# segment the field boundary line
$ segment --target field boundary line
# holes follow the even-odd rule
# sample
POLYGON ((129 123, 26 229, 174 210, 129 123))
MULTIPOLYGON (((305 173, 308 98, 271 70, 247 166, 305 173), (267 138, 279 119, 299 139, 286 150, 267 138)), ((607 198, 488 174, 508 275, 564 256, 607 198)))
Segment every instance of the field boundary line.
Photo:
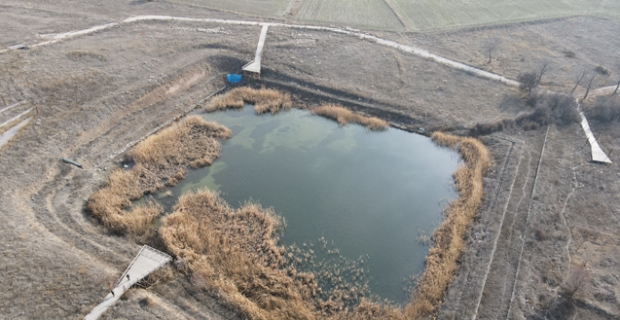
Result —
POLYGON ((399 11, 394 8, 396 7, 392 4, 391 0, 383 0, 384 2, 390 9, 394 14, 398 20, 404 28, 406 30, 408 29, 407 25, 406 25, 404 20, 399 11))

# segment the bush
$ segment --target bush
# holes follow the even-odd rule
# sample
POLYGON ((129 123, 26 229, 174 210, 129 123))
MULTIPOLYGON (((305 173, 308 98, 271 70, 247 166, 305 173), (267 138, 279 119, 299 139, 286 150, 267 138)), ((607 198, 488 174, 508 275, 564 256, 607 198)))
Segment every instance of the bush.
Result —
POLYGON ((471 131, 470 134, 474 136, 478 136, 491 134, 495 132, 503 131, 504 130, 506 126, 505 122, 509 122, 511 121, 501 120, 497 120, 497 121, 486 123, 477 123, 471 131))
POLYGON ((588 115, 590 118, 600 122, 612 122, 620 120, 620 99, 617 95, 610 97, 599 97, 596 103, 595 107, 587 110, 588 115))
POLYGON ((519 74, 519 75, 517 79, 519 83, 520 81, 520 89, 524 91, 531 92, 538 84, 538 74, 535 72, 526 72, 519 74))
POLYGON ((522 121, 526 120, 536 122, 542 125, 550 123, 554 123, 558 125, 569 125, 569 124, 580 121, 580 116, 577 107, 578 107, 575 98, 569 95, 561 93, 532 93, 527 100, 527 104, 533 107, 534 111, 532 113, 522 115, 521 119, 516 119, 522 121))
POLYGON ((610 71, 605 68, 601 66, 597 66, 594 70, 596 72, 602 75, 606 76, 610 75, 610 71))
MULTIPOLYGON (((502 119, 492 122, 476 124, 470 131, 470 135, 475 136, 486 135, 501 131, 510 127, 519 127, 525 130, 535 130, 542 126, 553 123, 557 125, 567 125, 580 121, 580 116, 577 107, 577 103, 574 98, 566 94, 558 93, 546 93, 532 92, 527 96, 526 103, 531 109, 521 112, 514 119, 502 119)), ((620 117, 620 103, 613 113, 616 117, 620 117)))
POLYGON ((575 53, 571 51, 566 50, 564 51, 563 52, 564 56, 568 58, 575 58, 575 53))

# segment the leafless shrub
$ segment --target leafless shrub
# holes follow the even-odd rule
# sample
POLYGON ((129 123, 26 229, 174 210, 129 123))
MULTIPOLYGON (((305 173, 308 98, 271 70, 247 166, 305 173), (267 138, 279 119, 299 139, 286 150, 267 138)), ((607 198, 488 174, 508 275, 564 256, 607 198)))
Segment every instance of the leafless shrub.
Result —
POLYGON ((592 281, 590 273, 583 265, 572 265, 569 270, 569 273, 567 278, 561 287, 563 294, 572 299, 577 295, 584 295, 588 293, 591 288, 591 283, 592 281))
POLYGON ((563 53, 565 57, 570 58, 575 58, 576 56, 576 55, 573 51, 565 50, 561 53, 563 53))
POLYGON ((499 49, 499 48, 501 44, 501 39, 497 38, 488 38, 490 39, 486 39, 482 46, 482 50, 485 55, 488 59, 487 64, 491 63, 493 57, 499 49))
POLYGON ((495 132, 503 131, 505 129, 506 125, 506 121, 502 119, 491 122, 485 123, 479 123, 474 126, 470 132, 471 135, 475 136, 479 136, 491 134, 495 132))
MULTIPOLYGON (((530 120, 541 124, 554 123, 558 125, 568 125, 575 122, 579 122, 580 118, 577 108, 577 103, 573 97, 569 95, 561 93, 547 93, 535 92, 530 94, 527 100, 527 104, 533 107, 535 111, 530 115, 526 117, 530 120)), ((526 119, 525 114, 521 119, 526 119)))
POLYGON ((620 118, 620 98, 618 95, 614 95, 610 97, 598 97, 596 103, 594 107, 586 110, 588 117, 592 119, 603 123, 612 122, 617 122, 620 118))
POLYGON ((538 74, 535 72, 525 72, 518 75, 517 80, 520 84, 520 89, 529 93, 537 86, 538 86, 538 74))
POLYGON ((607 76, 611 74, 610 71, 605 68, 601 66, 598 66, 594 68, 594 71, 604 76, 607 76))
POLYGON ((549 235, 546 229, 542 226, 538 226, 534 228, 534 235, 536 240, 539 241, 544 241, 549 239, 549 235))
POLYGON ((501 131, 509 127, 519 127, 525 130, 535 130, 542 126, 553 123, 557 125, 568 125, 572 123, 580 121, 580 116, 577 108, 577 104, 573 97, 566 94, 558 93, 542 93, 534 91, 527 96, 526 102, 530 107, 530 109, 519 113, 513 118, 495 120, 494 122, 480 123, 476 124, 470 131, 470 135, 475 136, 486 135, 501 131))

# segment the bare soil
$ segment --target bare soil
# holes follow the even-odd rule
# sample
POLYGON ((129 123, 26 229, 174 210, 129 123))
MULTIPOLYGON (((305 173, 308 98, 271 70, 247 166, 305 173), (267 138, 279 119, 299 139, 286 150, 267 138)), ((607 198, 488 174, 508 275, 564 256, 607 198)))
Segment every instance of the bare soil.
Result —
MULTIPOLYGON (((223 72, 237 71, 252 58, 261 28, 229 25, 145 22, 125 25, 47 46, 0 53, 0 93, 8 104, 27 99, 27 103, 0 116, 0 123, 33 106, 35 119, 0 151, 0 240, 3 256, 0 260, 0 317, 14 319, 51 318, 82 318, 106 293, 139 249, 138 243, 110 234, 84 210, 87 199, 107 178, 125 147, 225 86, 223 72), (83 170, 59 161, 63 156, 84 164, 83 170)), ((437 315, 441 319, 471 319, 477 309, 477 319, 531 318, 617 319, 620 315, 619 241, 620 207, 618 178, 620 153, 611 152, 612 165, 592 164, 585 136, 578 124, 527 131, 512 129, 480 138, 492 156, 492 165, 484 177, 485 191, 481 209, 465 234, 465 251, 437 315), (585 266, 591 281, 571 298, 564 294, 572 264, 585 266)), ((338 103, 350 109, 389 121, 394 126, 426 134, 437 128, 462 133, 475 124, 517 114, 525 105, 515 89, 346 35, 271 27, 266 42, 262 79, 243 83, 288 91, 302 104, 338 103)), ((557 90, 570 91, 573 72, 578 65, 601 66, 612 72, 596 85, 612 85, 619 73, 615 68, 618 22, 598 18, 582 17, 563 20, 435 34, 380 34, 399 41, 412 43, 438 54, 513 78, 547 58, 554 66, 542 84, 557 90), (503 39, 498 57, 485 67, 486 58, 480 51, 482 39, 497 35, 503 39), (568 58, 564 52, 573 51, 575 58, 568 58)), ((230 18, 229 14, 159 1, 112 1, 103 6, 92 0, 76 3, 8 1, 0 6, 0 48, 20 43, 31 45, 42 40, 36 35, 75 30, 140 14, 165 14, 181 16, 230 18)), ((237 316, 180 276, 147 289, 134 289, 106 314, 105 318, 177 318, 232 319, 237 316)), ((605 151, 617 148, 620 138, 614 124, 593 124, 593 129, 605 151)))

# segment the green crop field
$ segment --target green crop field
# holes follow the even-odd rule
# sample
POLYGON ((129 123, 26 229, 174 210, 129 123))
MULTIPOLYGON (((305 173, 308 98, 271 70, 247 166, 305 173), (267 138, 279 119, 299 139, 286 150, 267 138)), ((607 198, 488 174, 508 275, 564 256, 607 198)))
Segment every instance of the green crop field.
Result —
POLYGON ((384 0, 304 0, 301 5, 295 17, 296 20, 307 21, 311 21, 355 27, 363 27, 375 29, 387 29, 394 30, 403 29, 403 27, 394 13, 384 0))
POLYGON ((212 9, 258 17, 281 18, 286 15, 287 11, 294 2, 296 0, 172 0, 171 3, 183 3, 202 7, 212 9))
POLYGON ((504 1, 490 0, 445 0, 441 1, 433 0, 389 0, 394 8, 399 14, 408 29, 421 31, 448 28, 460 27, 525 20, 533 20, 582 14, 605 14, 610 11, 620 12, 620 6, 616 0, 511 0, 504 1))
POLYGON ((503 23, 538 20, 548 18, 555 18, 585 14, 594 14, 620 20, 620 0, 234 0, 168 0, 172 2, 188 4, 251 16, 284 19, 293 22, 346 26, 361 28, 400 31, 404 30, 415 31, 427 31, 503 23))

